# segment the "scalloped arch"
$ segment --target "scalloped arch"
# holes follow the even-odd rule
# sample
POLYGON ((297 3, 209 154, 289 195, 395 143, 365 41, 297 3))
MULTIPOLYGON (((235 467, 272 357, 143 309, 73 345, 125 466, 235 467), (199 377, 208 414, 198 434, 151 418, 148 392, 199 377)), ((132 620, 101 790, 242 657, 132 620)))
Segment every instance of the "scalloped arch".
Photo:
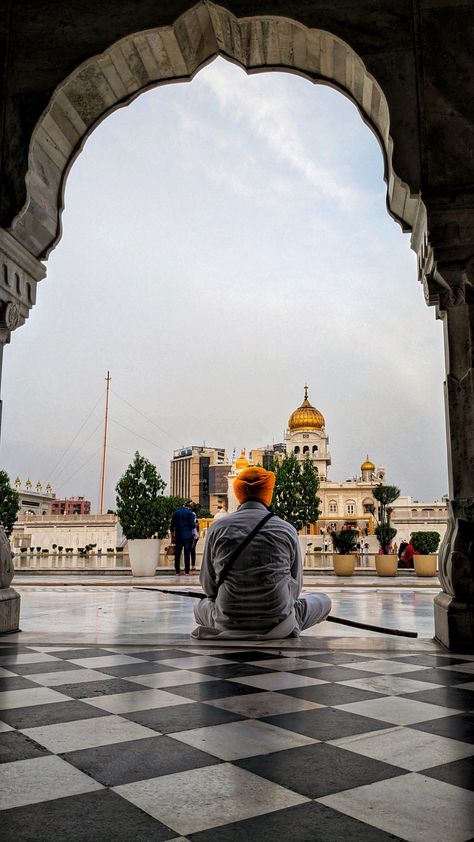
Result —
POLYGON ((131 34, 81 65, 58 86, 32 134, 26 183, 27 197, 24 207, 11 223, 10 233, 36 257, 46 258, 61 238, 61 216, 67 174, 89 134, 111 112, 128 104, 142 92, 163 83, 189 80, 218 54, 238 64, 248 73, 266 70, 283 70, 296 73, 314 82, 331 85, 349 97, 357 106, 363 118, 377 135, 384 151, 386 165, 387 203, 390 214, 399 221, 405 230, 412 230, 421 204, 418 195, 411 195, 409 188, 393 171, 389 111, 386 99, 379 84, 367 71, 361 59, 345 42, 326 31, 308 28, 290 19, 279 17, 238 18, 224 8, 204 0, 181 15, 173 25, 131 34))

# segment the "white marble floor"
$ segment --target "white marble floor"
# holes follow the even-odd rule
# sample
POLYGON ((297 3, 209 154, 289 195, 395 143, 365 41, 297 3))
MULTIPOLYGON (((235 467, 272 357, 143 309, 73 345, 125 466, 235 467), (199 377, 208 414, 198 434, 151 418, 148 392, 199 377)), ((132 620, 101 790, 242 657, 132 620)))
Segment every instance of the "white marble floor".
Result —
MULTIPOLYGON (((139 590, 130 585, 109 587, 70 585, 46 586, 38 585, 25 587, 14 583, 22 598, 21 621, 22 635, 8 637, 25 643, 29 641, 79 639, 90 643, 133 642, 140 636, 188 636, 195 625, 192 612, 193 600, 183 596, 165 595, 145 590, 139 590)), ((333 602, 332 614, 344 618, 387 627, 416 631, 421 639, 430 640, 433 635, 433 599, 438 589, 376 588, 346 588, 338 586, 326 589, 333 602)), ((384 635, 369 633, 330 623, 323 623, 303 634, 320 638, 370 637, 374 642, 387 639, 384 635)), ((189 586, 198 589, 198 582, 190 580, 189 586)), ((391 638, 400 641, 404 638, 391 638)))

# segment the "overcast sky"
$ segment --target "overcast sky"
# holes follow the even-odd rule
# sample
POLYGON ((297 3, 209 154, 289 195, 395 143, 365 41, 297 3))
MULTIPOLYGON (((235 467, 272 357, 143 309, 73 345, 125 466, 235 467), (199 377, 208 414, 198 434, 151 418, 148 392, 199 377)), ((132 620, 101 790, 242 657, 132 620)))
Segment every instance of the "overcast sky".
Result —
POLYGON ((154 462, 168 482, 171 452, 179 446, 204 443, 238 451, 281 440, 291 412, 302 402, 304 382, 308 383, 310 400, 325 416, 332 460, 329 479, 342 480, 356 475, 366 455, 387 469, 387 480, 419 500, 438 499, 448 491, 442 388, 443 374, 442 327, 424 301, 408 236, 387 214, 382 150, 350 101, 334 90, 282 72, 251 75, 219 58, 186 84, 166 85, 140 96, 133 104, 114 113, 93 132, 68 176, 62 238, 47 262, 48 276, 39 286, 37 303, 26 325, 13 334, 4 356, 2 464, 13 479, 50 482, 58 496, 86 496, 96 511, 99 493, 106 372, 112 375, 105 507, 115 506, 114 486, 137 449, 154 462))

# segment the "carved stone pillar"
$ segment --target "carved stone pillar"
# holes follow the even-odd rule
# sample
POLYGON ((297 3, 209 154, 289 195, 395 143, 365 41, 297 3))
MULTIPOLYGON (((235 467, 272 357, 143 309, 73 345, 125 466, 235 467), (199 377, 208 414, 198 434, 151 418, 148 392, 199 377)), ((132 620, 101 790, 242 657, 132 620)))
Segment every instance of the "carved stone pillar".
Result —
POLYGON ((445 397, 449 485, 449 524, 439 555, 439 574, 443 591, 435 597, 435 636, 447 648, 460 652, 474 652, 474 235, 474 210, 467 213, 465 208, 457 217, 456 225, 452 217, 441 222, 441 212, 436 215, 430 239, 434 245, 425 246, 423 280, 427 302, 437 306, 437 316, 443 320, 444 329, 446 370, 445 397))
MULTIPOLYGON (((5 230, 0 229, 0 384, 4 345, 10 342, 11 332, 23 324, 36 300, 36 285, 46 274, 43 264, 34 257, 5 230)), ((10 544, 2 526, 0 524, 0 634, 11 633, 19 630, 20 604, 20 595, 10 585, 14 572, 10 544)), ((2 403, 0 399, 0 430, 2 403)))

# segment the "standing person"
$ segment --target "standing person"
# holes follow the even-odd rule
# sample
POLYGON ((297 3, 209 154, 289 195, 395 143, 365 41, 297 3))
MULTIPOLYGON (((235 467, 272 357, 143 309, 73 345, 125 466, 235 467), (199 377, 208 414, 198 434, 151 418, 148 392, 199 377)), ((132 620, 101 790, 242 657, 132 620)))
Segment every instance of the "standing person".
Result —
POLYGON ((404 566, 402 559, 405 548, 408 546, 408 542, 403 538, 400 543, 397 554, 398 556, 398 568, 403 568, 404 566))
POLYGON ((171 528, 172 541, 175 545, 175 571, 176 575, 181 575, 180 564, 181 554, 184 549, 184 573, 190 575, 190 567, 191 549, 196 518, 191 508, 193 501, 187 500, 185 506, 176 510, 172 515, 171 528))
POLYGON ((194 515, 195 521, 193 532, 193 537, 191 547, 191 551, 190 555, 191 561, 191 572, 196 572, 196 546, 199 539, 199 522, 197 518, 196 511, 196 504, 192 502, 192 510, 194 515))
POLYGON ((405 545, 401 559, 404 568, 410 569, 414 569, 413 557, 415 553, 414 549, 411 543, 411 536, 409 542, 405 545))
POLYGON ((297 532, 293 526, 269 511, 275 480, 275 474, 260 467, 250 467, 242 471, 234 481, 234 493, 240 505, 236 511, 212 524, 208 530, 200 576, 200 581, 207 598, 199 601, 193 609, 198 625, 191 635, 195 637, 211 637, 216 636, 245 639, 276 639, 299 635, 300 631, 323 621, 330 613, 331 601, 324 593, 300 596, 303 580, 303 567, 297 532))

